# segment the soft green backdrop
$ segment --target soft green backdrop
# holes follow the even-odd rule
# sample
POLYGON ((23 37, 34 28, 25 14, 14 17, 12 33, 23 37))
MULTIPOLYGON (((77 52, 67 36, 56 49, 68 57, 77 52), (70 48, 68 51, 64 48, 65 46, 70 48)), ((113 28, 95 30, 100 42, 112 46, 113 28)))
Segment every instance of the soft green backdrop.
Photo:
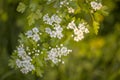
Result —
POLYGON ((72 53, 66 58, 65 63, 55 67, 52 67, 48 66, 43 75, 43 77, 39 78, 33 75, 27 74, 29 75, 25 75, 16 70, 12 69, 8 66, 8 61, 10 58, 10 56, 15 48, 17 44, 17 41, 19 33, 24 32, 25 27, 24 26, 23 22, 24 20, 22 19, 23 15, 17 12, 16 9, 18 4, 20 0, 0 0, 0 80, 120 80, 120 4, 120 0, 103 0, 105 5, 109 7, 108 8, 109 12, 110 12, 108 16, 105 17, 103 23, 101 23, 101 27, 100 27, 98 35, 86 38, 78 43, 73 42, 71 41, 69 42, 69 46, 73 49, 73 53, 72 53))

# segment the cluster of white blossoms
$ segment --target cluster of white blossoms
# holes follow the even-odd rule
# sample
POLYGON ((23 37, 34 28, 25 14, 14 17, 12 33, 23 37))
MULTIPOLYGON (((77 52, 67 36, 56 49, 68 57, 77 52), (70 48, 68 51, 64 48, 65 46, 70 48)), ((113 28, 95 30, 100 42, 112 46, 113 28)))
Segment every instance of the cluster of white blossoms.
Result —
POLYGON ((51 48, 49 52, 48 50, 48 56, 47 60, 51 60, 54 64, 58 64, 56 63, 60 62, 64 63, 65 62, 61 60, 62 55, 63 56, 66 56, 71 52, 73 51, 66 48, 68 47, 64 47, 61 43, 61 46, 60 47, 56 46, 55 48, 51 48))
POLYGON ((74 31, 74 35, 71 36, 75 38, 73 39, 78 42, 78 41, 83 39, 84 37, 84 33, 89 33, 89 30, 86 28, 87 24, 85 22, 79 23, 78 28, 74 22, 74 20, 68 24, 67 29, 72 29, 74 31))
POLYGON ((96 11, 96 10, 100 10, 102 8, 102 4, 95 1, 93 1, 90 3, 92 8, 96 11))
POLYGON ((25 35, 28 37, 26 38, 31 38, 36 42, 40 40, 40 36, 38 36, 42 34, 40 33, 39 32, 38 28, 34 27, 33 29, 26 32, 25 35))
POLYGON ((35 69, 34 65, 32 65, 31 61, 32 61, 31 57, 27 55, 27 54, 24 48, 23 44, 21 44, 17 49, 17 51, 19 59, 16 60, 16 64, 19 69, 20 67, 20 71, 25 74, 26 74, 31 71, 35 69))
POLYGON ((56 23, 56 24, 60 24, 62 20, 60 17, 55 14, 52 15, 51 18, 47 15, 49 14, 47 14, 43 16, 43 21, 47 24, 52 25, 56 23))
MULTIPOLYGON (((68 13, 74 13, 75 10, 71 7, 69 5, 69 1, 65 0, 61 1, 60 2, 60 7, 64 7, 63 6, 67 7, 68 11, 68 13)), ((73 0, 69 0, 71 1, 73 0)))
POLYGON ((67 0, 62 0, 64 1, 60 1, 60 7, 62 7, 70 4, 69 3, 67 0))
POLYGON ((63 29, 59 24, 55 24, 57 25, 54 25, 54 30, 52 30, 49 28, 45 28, 45 32, 49 34, 51 38, 56 38, 60 39, 64 36, 63 35, 62 33, 63 29))
POLYGON ((74 13, 75 10, 71 7, 68 7, 68 13, 74 13))
POLYGON ((60 24, 62 20, 61 19, 59 16, 55 15, 55 14, 51 16, 51 18, 47 15, 49 14, 47 14, 43 16, 43 21, 45 21, 45 23, 50 25, 54 27, 53 30, 50 28, 45 28, 45 32, 49 34, 51 38, 56 38, 60 39, 64 36, 63 35, 62 33, 63 29, 60 24))

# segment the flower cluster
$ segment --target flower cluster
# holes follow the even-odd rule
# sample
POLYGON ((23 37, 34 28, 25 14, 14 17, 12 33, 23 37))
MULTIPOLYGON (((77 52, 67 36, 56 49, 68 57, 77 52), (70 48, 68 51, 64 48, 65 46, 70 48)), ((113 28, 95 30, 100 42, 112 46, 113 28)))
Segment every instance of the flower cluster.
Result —
POLYGON ((63 37, 62 30, 63 32, 63 28, 60 26, 61 20, 61 18, 54 14, 54 16, 53 14, 51 18, 50 19, 47 13, 44 17, 43 15, 43 21, 45 21, 45 23, 51 25, 55 27, 53 29, 55 30, 53 30, 49 28, 45 28, 45 32, 49 34, 51 36, 49 37, 61 39, 63 37))
POLYGON ((60 47, 56 46, 55 48, 51 48, 50 52, 49 50, 48 53, 48 58, 46 59, 51 60, 54 64, 58 64, 56 63, 60 62, 64 63, 61 59, 62 56, 66 56, 71 52, 73 51, 66 48, 68 47, 64 47, 62 44, 60 47))
POLYGON ((68 13, 74 13, 75 10, 71 7, 68 7, 68 13))
POLYGON ((102 8, 102 4, 95 1, 93 1, 90 3, 92 8, 96 11, 96 10, 100 10, 102 8))
POLYGON ((51 28, 46 28, 45 31, 46 33, 50 34, 51 39, 52 37, 55 38, 57 37, 59 39, 60 39, 64 36, 63 35, 62 33, 63 29, 59 24, 55 24, 57 25, 53 25, 55 26, 54 29, 54 30, 49 29, 51 28))
POLYGON ((31 38, 36 42, 40 40, 39 34, 42 34, 40 33, 39 32, 38 28, 34 27, 36 28, 33 28, 33 29, 26 32, 25 35, 28 37, 26 38, 31 38))
POLYGON ((51 25, 55 24, 53 23, 60 24, 62 20, 61 19, 60 17, 55 14, 52 15, 51 18, 47 15, 49 14, 47 14, 43 16, 43 21, 47 24, 51 25))
POLYGON ((60 1, 60 7, 64 7, 63 6, 67 7, 68 11, 68 13, 74 13, 75 10, 71 7, 69 5, 70 1, 71 1, 73 0, 68 1, 66 0, 62 0, 64 1, 60 1))
MULTIPOLYGON (((30 30, 27 31, 24 35, 20 36, 20 41, 19 39, 20 44, 15 51, 15 54, 12 55, 12 59, 14 60, 10 60, 10 66, 16 68, 16 67, 19 68, 22 73, 26 74, 30 72, 32 72, 36 73, 37 76, 41 76, 45 65, 47 65, 47 60, 54 64, 55 65, 59 63, 64 63, 63 58, 64 57, 68 55, 68 54, 73 51, 69 49, 65 46, 63 46, 63 43, 69 42, 71 38, 71 35, 68 34, 72 34, 72 38, 73 38, 75 42, 77 42, 83 39, 85 34, 89 33, 88 27, 89 29, 89 27, 86 21, 90 21, 94 28, 95 28, 94 31, 97 32, 99 27, 99 21, 97 20, 90 20, 94 17, 96 19, 97 16, 92 12, 103 9, 101 9, 103 5, 98 1, 100 0, 37 0, 36 2, 30 1, 27 4, 30 6, 25 5, 24 3, 20 3, 17 9, 17 11, 22 13, 25 11, 26 11, 26 15, 28 15, 27 20, 30 27, 28 28, 32 28, 31 24, 36 26, 38 27, 34 27, 30 30), (53 46, 58 44, 62 44, 58 46, 53 46), (40 28, 36 25, 41 25, 40 28), (88 16, 87 18, 83 16, 88 16), (75 20, 78 22, 75 22, 74 20, 75 20), (63 26, 68 25, 65 27, 63 26), (91 10, 88 9, 91 8, 91 10), (71 20, 73 20, 74 21, 70 21, 71 20), (77 23, 79 22, 80 20, 80 23, 77 23), (66 30, 67 27, 68 30, 66 30), (93 15, 92 17, 90 16, 93 15), (42 22, 41 20, 42 17, 42 22), (62 38, 65 37, 67 38, 62 38)), ((97 15, 100 15, 102 13, 99 11, 97 13, 97 15)), ((90 29, 92 30, 92 26, 90 29)))
POLYGON ((35 69, 34 65, 32 65, 31 61, 32 61, 31 57, 27 55, 26 51, 25 50, 23 45, 21 44, 17 49, 17 51, 19 59, 16 59, 16 64, 19 69, 20 67, 20 71, 25 74, 26 74, 31 71, 35 69))
POLYGON ((73 36, 75 41, 78 41, 83 39, 84 37, 84 33, 89 33, 89 30, 85 27, 87 26, 85 22, 81 23, 79 23, 78 28, 74 22, 74 20, 68 24, 67 29, 71 29, 74 30, 74 35, 71 36, 73 36))
POLYGON ((69 3, 67 0, 64 0, 60 2, 60 7, 62 7, 70 4, 69 3))

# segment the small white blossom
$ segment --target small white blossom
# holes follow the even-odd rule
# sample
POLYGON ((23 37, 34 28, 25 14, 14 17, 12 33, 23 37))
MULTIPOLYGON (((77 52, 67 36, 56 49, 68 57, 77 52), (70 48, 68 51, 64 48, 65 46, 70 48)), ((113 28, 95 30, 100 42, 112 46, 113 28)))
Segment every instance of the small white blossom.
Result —
POLYGON ((62 0, 64 1, 60 1, 60 7, 66 6, 70 4, 69 3, 67 0, 62 0))
POLYGON ((17 67, 20 68, 22 67, 22 63, 19 58, 18 60, 17 58, 16 63, 17 67))
POLYGON ((27 74, 29 71, 28 72, 27 68, 22 68, 20 71, 25 74, 27 74))
POLYGON ((68 54, 65 53, 69 53, 66 51, 68 51, 66 47, 62 47, 61 49, 61 53, 65 56, 68 54))
POLYGON ((51 38, 56 38, 60 39, 64 36, 63 35, 62 33, 63 29, 59 24, 55 24, 54 26, 54 30, 52 30, 49 28, 45 28, 45 32, 49 34, 51 38))
POLYGON ((76 28, 76 26, 74 22, 74 20, 68 24, 67 29, 72 29, 76 28))
POLYGON ((54 37, 55 38, 56 37, 56 33, 57 32, 53 31, 50 33, 50 37, 54 37))
POLYGON ((55 24, 54 27, 55 30, 61 32, 63 31, 63 29, 59 24, 55 24))
POLYGON ((31 71, 34 70, 34 66, 32 65, 28 62, 29 63, 23 63, 26 64, 24 68, 20 68, 22 69, 20 71, 25 74, 26 74, 31 71))
POLYGON ((28 32, 24 34, 28 37, 26 38, 31 38, 36 42, 40 40, 40 36, 38 34, 42 35, 41 34, 40 32, 39 34, 39 29, 35 27, 31 30, 27 31, 28 32))
POLYGON ((25 34, 27 37, 28 38, 32 37, 33 32, 30 30, 25 33, 25 34))
POLYGON ((36 27, 32 29, 34 33, 38 33, 39 32, 38 27, 37 29, 36 27))
POLYGON ((63 37, 63 34, 58 32, 59 33, 55 32, 57 33, 57 38, 60 39, 63 37))
POLYGON ((49 50, 48 52, 48 56, 47 60, 51 60, 54 64, 58 64, 57 63, 62 61, 61 58, 62 56, 66 56, 71 52, 73 51, 71 50, 70 50, 65 47, 61 46, 62 47, 51 48, 50 52, 49 50))
POLYGON ((40 38, 38 34, 34 34, 33 36, 33 40, 37 41, 36 42, 40 40, 40 38))
POLYGON ((76 25, 73 20, 72 22, 71 22, 68 24, 67 29, 72 29, 74 31, 74 35, 71 36, 75 38, 73 39, 78 42, 79 41, 83 39, 84 37, 84 33, 89 33, 89 31, 86 27, 86 23, 84 23, 84 22, 79 24, 78 27, 76 25))
POLYGON ((85 33, 89 33, 89 31, 86 27, 85 32, 85 33))
POLYGON ((54 21, 50 19, 49 18, 46 22, 46 24, 52 25, 54 21))
POLYGON ((58 17, 55 13, 53 16, 52 14, 51 21, 52 21, 58 24, 62 21, 60 17, 58 17))
POLYGON ((53 23, 57 23, 58 24, 62 21, 60 17, 55 14, 52 15, 51 18, 47 15, 49 14, 47 14, 43 16, 43 21, 47 24, 52 25, 53 23))
POLYGON ((49 18, 48 14, 47 14, 43 16, 43 21, 47 21, 49 18))
POLYGON ((45 32, 49 34, 51 33, 51 29, 49 28, 45 28, 45 32))
POLYGON ((20 59, 16 59, 16 64, 19 69, 20 67, 20 71, 25 74, 26 74, 31 71, 35 69, 33 64, 31 62, 32 60, 30 56, 28 56, 25 50, 23 45, 20 45, 17 49, 18 55, 20 59))
POLYGON ((95 1, 93 1, 90 3, 92 8, 96 11, 96 10, 100 10, 102 8, 102 4, 95 1))
POLYGON ((68 13, 74 13, 75 10, 71 7, 68 7, 68 13))
POLYGON ((23 58, 24 56, 25 53, 26 55, 25 49, 24 51, 23 45, 21 45, 17 48, 18 54, 18 56, 23 58))
POLYGON ((61 21, 62 21, 60 17, 59 17, 55 14, 52 15, 50 19, 47 13, 46 15, 43 16, 43 21, 45 21, 45 23, 50 25, 54 26, 53 30, 52 30, 49 28, 45 28, 45 32, 49 34, 51 38, 56 38, 60 39, 64 36, 63 35, 62 33, 63 29, 60 25, 61 21), (47 19, 46 20, 46 18, 47 18, 47 19))

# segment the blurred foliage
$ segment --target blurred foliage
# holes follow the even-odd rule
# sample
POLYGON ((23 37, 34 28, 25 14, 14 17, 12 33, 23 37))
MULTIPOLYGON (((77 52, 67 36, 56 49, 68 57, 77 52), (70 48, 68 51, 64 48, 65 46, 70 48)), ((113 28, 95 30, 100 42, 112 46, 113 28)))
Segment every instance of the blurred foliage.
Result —
MULTIPOLYGON (((73 53, 68 56, 65 60, 65 64, 59 64, 61 65, 54 67, 50 67, 49 65, 45 71, 45 72, 41 78, 37 78, 36 76, 32 75, 29 74, 25 75, 16 70, 14 70, 9 67, 8 66, 8 61, 12 52, 17 44, 18 36, 20 32, 24 32, 24 30, 26 30, 24 26, 25 21, 22 15, 17 12, 16 13, 16 8, 19 2, 19 0, 0 0, 0 80, 119 80, 120 78, 120 4, 119 6, 120 2, 119 0, 104 0, 104 4, 109 7, 108 8, 109 12, 110 12, 108 16, 104 18, 104 20, 99 30, 99 31, 98 35, 94 37, 92 36, 87 36, 84 40, 77 43, 75 43, 72 41, 70 41, 69 46, 69 47, 73 49, 73 53)), ((21 13, 24 12, 25 7, 20 10, 21 13)), ((20 5, 24 7, 24 4, 22 4, 20 5)), ((96 14, 96 16, 100 17, 100 16, 96 14)), ((95 25, 97 25, 96 22, 95 25)))

